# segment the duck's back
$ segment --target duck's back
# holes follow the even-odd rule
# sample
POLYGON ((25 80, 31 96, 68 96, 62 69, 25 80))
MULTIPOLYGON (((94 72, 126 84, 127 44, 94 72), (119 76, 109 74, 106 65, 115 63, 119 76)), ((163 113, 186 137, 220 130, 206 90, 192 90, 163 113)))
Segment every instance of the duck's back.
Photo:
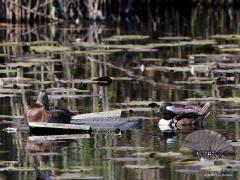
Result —
POLYGON ((72 117, 73 113, 66 109, 61 107, 50 106, 48 110, 45 110, 43 117, 43 119, 50 123, 65 123, 69 124, 71 120, 71 115, 72 117))

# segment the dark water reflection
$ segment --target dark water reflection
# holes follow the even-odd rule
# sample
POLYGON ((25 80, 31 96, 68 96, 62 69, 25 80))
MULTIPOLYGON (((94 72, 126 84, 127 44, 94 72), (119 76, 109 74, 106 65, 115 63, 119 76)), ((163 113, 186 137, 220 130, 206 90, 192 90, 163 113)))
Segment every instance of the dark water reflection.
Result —
MULTIPOLYGON (((49 53, 44 56, 57 61, 50 61, 41 66, 9 68, 6 70, 17 70, 7 74, 1 67, 0 78, 13 77, 13 82, 18 77, 31 78, 39 81, 33 82, 29 91, 20 90, 9 94, 17 95, 8 97, 1 97, 0 113, 3 120, 10 120, 15 121, 24 114, 23 97, 31 104, 39 89, 60 87, 81 89, 86 91, 79 93, 67 92, 64 99, 54 99, 54 95, 51 101, 54 105, 63 105, 74 111, 84 112, 91 112, 106 111, 115 108, 124 107, 120 103, 130 101, 177 101, 193 97, 206 97, 210 96, 229 97, 238 97, 239 89, 217 88, 213 85, 186 85, 182 86, 174 85, 174 82, 183 80, 192 75, 188 72, 140 71, 141 64, 146 67, 159 66, 175 66, 161 61, 143 61, 144 58, 157 58, 161 59, 176 58, 185 58, 190 54, 198 53, 196 47, 192 46, 161 48, 156 52, 148 52, 144 53, 124 51, 108 55, 95 55, 97 62, 87 60, 86 56, 59 53, 55 54, 49 53), (132 77, 132 74, 145 78, 135 78, 128 80, 115 80, 108 88, 90 84, 75 84, 56 82, 59 78, 69 82, 73 79, 87 79, 100 76, 123 77, 132 77), (86 95, 76 98, 67 98, 71 95, 86 95), (102 98, 98 98, 100 93, 102 98)), ((73 140, 49 141, 30 141, 28 132, 7 133, 1 130, 0 142, 0 161, 13 161, 14 166, 28 168, 32 167, 31 161, 35 158, 40 162, 40 167, 45 167, 49 175, 53 177, 67 179, 80 179, 80 177, 102 177, 106 179, 191 179, 198 178, 203 180, 206 174, 176 172, 176 167, 172 162, 178 159, 173 158, 147 159, 141 158, 133 160, 133 153, 150 151, 163 152, 177 152, 187 133, 181 132, 176 133, 176 142, 174 143, 158 129, 158 119, 153 117, 149 113, 143 120, 142 128, 124 132, 122 135, 107 133, 99 133, 73 140), (145 169, 127 168, 126 165, 154 165, 165 166, 161 168, 145 169), (123 147, 118 149, 112 147, 123 147)), ((89 42, 101 43, 103 39, 118 34, 140 34, 149 35, 150 39, 146 40, 123 42, 130 43, 143 44, 157 42, 159 36, 171 35, 176 36, 187 36, 200 39, 208 39, 210 35, 219 34, 236 34, 239 30, 239 11, 232 9, 199 9, 191 9, 187 14, 173 9, 166 9, 148 14, 142 22, 136 17, 122 19, 119 23, 113 22, 100 24, 87 22, 80 25, 63 25, 47 24, 30 26, 24 25, 0 25, 0 42, 56 41, 60 44, 66 46, 72 46, 71 42, 77 38, 89 42), (158 13, 162 16, 154 16, 158 13)), ((230 139, 239 139, 239 122, 227 122, 221 121, 216 118, 217 113, 223 108, 238 109, 238 104, 218 102, 212 106, 213 112, 206 125, 208 129, 219 131, 230 139)), ((27 59, 33 53, 22 47, 16 46, 0 46, 0 53, 8 56, 0 57, 1 65, 12 62, 16 62, 15 58, 27 59)), ((32 168, 21 171, 3 171, 0 165, 0 179, 34 179, 36 175, 32 168)), ((219 175, 218 179, 232 178, 236 180, 239 173, 235 172, 229 176, 219 175)), ((8 124, 1 124, 0 129, 12 126, 8 124)), ((236 149, 236 159, 239 160, 239 149, 236 149)), ((210 76, 205 73, 197 73, 198 76, 210 76)), ((240 78, 236 73, 237 82, 240 78)), ((8 166, 4 163, 3 167, 8 166)))

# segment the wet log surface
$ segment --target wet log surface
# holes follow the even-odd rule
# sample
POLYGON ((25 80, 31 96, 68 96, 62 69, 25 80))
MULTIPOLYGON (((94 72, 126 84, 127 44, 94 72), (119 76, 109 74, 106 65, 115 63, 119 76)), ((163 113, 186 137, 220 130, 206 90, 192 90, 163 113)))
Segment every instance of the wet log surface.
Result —
POLYGON ((31 122, 29 123, 30 133, 33 134, 41 135, 48 134, 73 134, 78 133, 107 132, 105 131, 120 133, 118 132, 137 128, 141 127, 142 120, 140 118, 134 117, 121 117, 122 111, 120 110, 115 110, 113 111, 103 112, 80 114, 73 116, 71 123, 71 124, 50 123, 42 122, 31 122))
POLYGON ((33 134, 40 134, 38 135, 47 134, 67 134, 84 133, 90 133, 91 131, 91 127, 88 125, 79 125, 65 124, 55 123, 37 122, 31 122, 29 123, 30 133, 33 134))

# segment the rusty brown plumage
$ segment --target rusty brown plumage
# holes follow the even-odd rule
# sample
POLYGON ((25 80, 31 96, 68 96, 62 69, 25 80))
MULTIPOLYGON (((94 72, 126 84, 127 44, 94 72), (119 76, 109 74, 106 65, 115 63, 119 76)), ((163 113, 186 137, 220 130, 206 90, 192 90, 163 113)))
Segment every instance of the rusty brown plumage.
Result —
POLYGON ((35 105, 29 108, 27 112, 25 114, 25 120, 28 122, 40 122, 59 123, 70 123, 71 119, 71 116, 74 115, 73 113, 68 110, 64 108, 60 107, 49 106, 48 95, 46 91, 45 90, 41 90, 43 91, 40 91, 35 105))

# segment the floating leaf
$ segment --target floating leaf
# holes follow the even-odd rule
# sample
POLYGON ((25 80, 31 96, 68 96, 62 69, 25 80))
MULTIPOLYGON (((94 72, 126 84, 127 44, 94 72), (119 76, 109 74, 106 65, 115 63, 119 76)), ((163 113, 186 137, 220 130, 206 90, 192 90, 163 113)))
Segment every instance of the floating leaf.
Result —
MULTIPOLYGON (((121 44, 123 45, 117 44, 112 44, 114 45, 109 45, 110 48, 119 49, 132 49, 136 48, 140 49, 149 48, 149 47, 145 45, 133 44, 121 44)), ((150 48, 152 48, 151 46, 150 48)))
POLYGON ((64 95, 49 95, 49 99, 76 99, 90 97, 96 97, 99 95, 85 94, 78 95, 70 94, 66 95, 68 96, 64 95))
POLYGON ((238 97, 221 98, 213 97, 206 97, 202 98, 189 98, 185 100, 194 101, 216 101, 229 102, 240 103, 240 98, 238 97))
POLYGON ((217 48, 222 49, 234 48, 238 48, 240 46, 237 44, 223 44, 221 45, 217 45, 217 48))
POLYGON ((71 179, 71 180, 75 179, 80 180, 92 180, 105 179, 101 176, 93 176, 87 175, 76 173, 66 173, 58 176, 54 176, 54 179, 63 180, 71 179))
POLYGON ((106 41, 122 41, 137 40, 142 40, 150 38, 148 37, 150 36, 142 35, 116 35, 109 38, 103 40, 106 41))
MULTIPOLYGON (((122 105, 129 106, 147 106, 151 103, 154 103, 151 101, 131 101, 129 102, 125 102, 121 103, 122 105)), ((154 102, 157 104, 161 104, 161 102, 154 102)))
MULTIPOLYGON (((19 116, 9 115, 5 115, 1 114, 0 117, 1 118, 6 118, 15 119, 19 119, 23 118, 23 116, 19 116)), ((10 96, 4 96, 7 97, 12 97, 10 96)), ((0 96, 1 98, 1 94, 0 96)), ((14 96, 13 94, 12 96, 14 96)))
POLYGON ((223 48, 219 50, 222 52, 240 52, 240 48, 223 48))
POLYGON ((76 47, 92 48, 96 48, 109 49, 110 46, 108 44, 100 43, 102 44, 90 42, 76 42, 71 44, 74 45, 76 47))
POLYGON ((152 43, 147 45, 147 46, 152 47, 159 47, 157 48, 166 47, 171 47, 186 46, 195 46, 210 45, 215 45, 216 43, 216 41, 212 40, 194 40, 190 41, 182 41, 170 43, 152 43))
POLYGON ((19 42, 2 42, 1 44, 0 42, 0 46, 20 46, 23 44, 19 42))
POLYGON ((190 61, 187 59, 174 58, 170 58, 166 60, 167 63, 176 64, 188 63, 190 61))
POLYGON ((176 41, 187 40, 191 40, 191 38, 186 36, 163 36, 165 37, 160 37, 157 39, 162 40, 176 41))
POLYGON ((81 172, 90 171, 93 169, 89 167, 79 166, 71 166, 71 168, 57 169, 54 171, 61 172, 81 172))
POLYGON ((116 147, 103 147, 101 148, 106 150, 121 151, 139 151, 153 149, 149 147, 136 147, 122 146, 118 146, 116 147))
POLYGON ((147 48, 132 48, 127 50, 130 52, 157 52, 158 50, 159 49, 147 48))
POLYGON ((135 79, 128 77, 127 77, 111 77, 112 80, 121 81, 130 81, 135 79))
POLYGON ((222 34, 221 35, 219 34, 215 35, 213 35, 210 37, 217 39, 233 40, 237 40, 240 39, 240 35, 238 34, 224 34, 226 35, 222 34))
POLYGON ((75 88, 50 88, 46 89, 47 92, 56 93, 86 93, 90 91, 88 90, 82 90, 75 88))
POLYGON ((82 55, 93 55, 91 56, 98 55, 109 55, 115 53, 121 52, 123 50, 121 49, 99 49, 95 50, 90 50, 92 51, 82 50, 73 51, 67 52, 71 54, 82 55))
POLYGON ((191 68, 189 67, 174 67, 160 66, 153 66, 151 67, 147 67, 146 70, 149 71, 161 71, 166 72, 170 71, 179 72, 190 72, 191 68))
POLYGON ((8 54, 0 54, 0 57, 8 57, 8 54))
POLYGON ((155 165, 125 165, 126 168, 133 169, 158 169, 165 168, 165 166, 155 165))
POLYGON ((2 69, 0 72, 0 74, 4 74, 15 73, 19 71, 16 69, 2 69))
POLYGON ((240 73, 240 69, 213 69, 212 72, 217 73, 232 73, 230 74, 236 73, 240 73))
POLYGON ((194 45, 198 46, 203 45, 212 45, 216 44, 216 41, 214 40, 204 39, 206 40, 198 40, 186 41, 182 41, 181 44, 186 45, 194 45))
POLYGON ((20 172, 27 171, 36 171, 32 168, 24 167, 19 167, 10 166, 6 167, 0 168, 0 172, 9 171, 7 172, 16 171, 20 172))
POLYGON ((140 107, 133 107, 125 109, 128 111, 137 112, 148 112, 152 111, 152 108, 140 107))
POLYGON ((64 60, 60 59, 53 59, 49 58, 45 57, 47 58, 33 58, 26 60, 29 62, 42 62, 40 63, 49 62, 60 62, 64 60))
MULTIPOLYGON (((17 96, 14 94, 0 94, 0 98, 11 97, 17 96)), ((1 116, 1 115, 0 114, 0 116, 1 116)), ((4 117, 5 117, 5 116, 4 115, 4 117)))
POLYGON ((173 152, 171 151, 169 152, 151 152, 135 153, 132 155, 137 156, 148 157, 152 158, 165 157, 174 157, 183 156, 182 153, 177 152, 173 152))
POLYGON ((58 52, 69 51, 70 49, 69 47, 63 46, 32 46, 29 48, 33 51, 40 52, 38 53, 49 52, 58 52))
POLYGON ((199 160, 195 158, 188 158, 186 159, 182 159, 176 162, 175 163, 175 164, 186 165, 193 165, 197 164, 198 165, 199 164, 199 160))
POLYGON ((177 42, 173 42, 171 43, 153 43, 147 44, 148 47, 155 48, 159 48, 170 47, 174 47, 185 46, 185 44, 177 42))
POLYGON ((159 62, 165 61, 163 59, 159 58, 144 58, 140 60, 145 61, 150 61, 148 62, 154 61, 152 62, 157 61, 161 61, 159 62))
POLYGON ((93 55, 94 54, 108 54, 117 53, 123 51, 120 49, 100 49, 96 50, 93 50, 88 52, 87 54, 93 55))
POLYGON ((197 169, 191 169, 187 168, 189 169, 177 169, 176 172, 185 173, 197 173, 200 171, 197 169))
POLYGON ((174 81, 175 84, 193 84, 197 85, 204 84, 212 84, 216 81, 200 81, 196 80, 194 81, 174 81))
POLYGON ((39 66, 44 65, 40 62, 19 62, 17 63, 7 63, 4 65, 0 65, 0 67, 28 67, 39 66))
POLYGON ((35 41, 29 42, 31 46, 36 45, 57 45, 57 42, 55 41, 43 41, 45 40, 42 41, 38 40, 40 41, 35 41))
POLYGON ((126 162, 133 161, 142 161, 146 160, 146 158, 140 157, 114 157, 116 158, 113 157, 111 158, 106 158, 106 160, 117 161, 121 161, 125 162, 126 160, 126 162))

